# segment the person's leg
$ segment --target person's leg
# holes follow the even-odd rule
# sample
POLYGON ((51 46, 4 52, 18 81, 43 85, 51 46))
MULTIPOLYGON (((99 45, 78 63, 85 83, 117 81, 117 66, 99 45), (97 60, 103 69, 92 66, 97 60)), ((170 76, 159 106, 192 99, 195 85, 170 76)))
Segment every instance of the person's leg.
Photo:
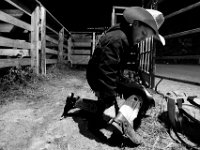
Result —
POLYGON ((135 131, 135 121, 137 118, 137 122, 142 119, 141 114, 146 112, 149 107, 149 101, 154 101, 148 94, 143 87, 138 84, 134 82, 130 83, 120 83, 118 84, 119 90, 125 100, 124 104, 121 106, 117 115, 111 122, 111 124, 123 134, 130 139, 133 143, 138 144, 142 143, 143 141, 142 137, 139 136, 135 131), (138 116, 140 116, 140 119, 138 119, 138 116))
POLYGON ((155 106, 155 102, 152 96, 147 90, 144 86, 142 86, 135 82, 131 82, 127 83, 123 82, 119 82, 121 83, 118 83, 119 90, 121 90, 121 92, 123 95, 124 99, 126 99, 132 95, 136 95, 140 97, 141 97, 142 102, 142 106, 141 107, 138 115, 140 116, 138 117, 142 117, 145 116, 148 109, 150 109, 150 108, 155 106))
POLYGON ((109 120, 105 120, 104 115, 104 111, 108 108, 114 104, 114 102, 115 98, 113 97, 108 97, 103 99, 99 97, 97 103, 97 111, 95 113, 91 114, 88 120, 88 127, 89 131, 90 131, 103 142, 108 142, 108 137, 105 136, 100 130, 100 129, 107 128, 109 122, 107 121, 109 120))
POLYGON ((91 122, 94 122, 89 125, 93 124, 93 127, 92 128, 96 130, 96 129, 99 130, 100 128, 104 128, 108 123, 109 122, 105 120, 104 117, 104 111, 108 108, 115 104, 116 98, 114 97, 98 97, 98 99, 96 103, 97 105, 97 111, 95 113, 91 114, 90 119, 91 122))
POLYGON ((137 96, 133 95, 126 99, 126 100, 122 106, 120 108, 118 113, 116 117, 110 121, 110 124, 119 131, 120 131, 122 135, 130 139, 133 143, 137 145, 138 144, 142 143, 142 138, 135 132, 134 127, 134 121, 137 116, 142 103, 141 102, 137 96))

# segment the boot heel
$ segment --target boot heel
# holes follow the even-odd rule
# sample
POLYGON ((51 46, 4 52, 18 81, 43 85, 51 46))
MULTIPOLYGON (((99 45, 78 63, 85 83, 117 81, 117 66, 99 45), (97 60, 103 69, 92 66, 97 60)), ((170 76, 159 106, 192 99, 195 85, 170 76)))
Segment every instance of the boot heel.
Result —
POLYGON ((114 127, 113 131, 114 133, 117 129, 117 132, 120 132, 121 133, 123 137, 128 138, 133 144, 138 145, 142 144, 143 142, 142 138, 136 133, 131 125, 121 113, 119 112, 116 118, 112 119, 109 123, 114 127))

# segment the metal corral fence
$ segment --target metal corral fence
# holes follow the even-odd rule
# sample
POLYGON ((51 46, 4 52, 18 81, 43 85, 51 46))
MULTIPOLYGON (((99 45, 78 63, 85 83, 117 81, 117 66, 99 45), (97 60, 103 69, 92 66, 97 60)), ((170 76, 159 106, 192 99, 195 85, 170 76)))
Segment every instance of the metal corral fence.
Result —
MULTIPOLYGON (((155 79, 154 75, 155 73, 155 52, 154 41, 153 37, 151 37, 139 43, 137 49, 138 49, 137 52, 133 53, 131 53, 132 56, 130 57, 135 57, 135 58, 131 60, 137 60, 135 61, 128 61, 128 65, 130 70, 135 70, 139 73, 142 78, 142 84, 150 88, 152 88, 154 87, 155 79)), ((113 6, 111 18, 111 25, 113 25, 119 22, 122 18, 123 12, 127 7, 121 6, 113 6)))
POLYGON ((22 0, 18 1, 14 0, 1 0, 0 5, 0 68, 10 67, 19 65, 23 66, 30 65, 33 69, 35 73, 40 74, 46 74, 46 67, 48 64, 65 63, 70 62, 68 53, 71 48, 71 33, 50 13, 39 1, 35 0, 28 0, 30 1, 22 0))
MULTIPOLYGON (((143 84, 153 89, 154 88, 156 89, 157 85, 161 82, 158 82, 156 86, 155 83, 155 78, 160 78, 161 80, 160 81, 164 79, 196 85, 200 85, 200 82, 196 82, 187 80, 184 80, 167 76, 163 76, 156 74, 156 64, 162 62, 163 62, 167 65, 166 61, 174 60, 172 61, 177 63, 175 64, 180 64, 181 62, 192 65, 199 65, 200 63, 200 54, 198 48, 200 48, 200 45, 196 34, 200 32, 200 28, 198 27, 199 28, 192 29, 185 31, 180 32, 171 34, 164 36, 166 40, 166 46, 163 47, 156 43, 153 38, 149 38, 142 42, 138 44, 139 52, 139 62, 137 68, 138 66, 139 72, 140 72, 144 82, 143 84), (185 36, 188 35, 193 35, 191 34, 195 35, 194 37, 190 37, 190 41, 192 44, 192 46, 196 48, 195 50, 191 49, 192 53, 190 54, 185 55, 181 54, 173 56, 162 55, 161 56, 159 52, 166 52, 169 54, 173 52, 169 51, 177 45, 177 43, 174 44, 176 37, 179 41, 181 39, 180 38, 185 36), (171 40, 171 42, 168 41, 171 40), (197 53, 194 52, 196 51, 197 53)), ((113 25, 119 22, 122 16, 123 10, 128 7, 116 6, 114 6, 112 12, 111 21, 111 25, 113 25)), ((177 15, 196 8, 200 6, 200 2, 193 4, 172 13, 166 16, 165 25, 168 20, 168 19, 177 15)), ((160 8, 158 7, 160 6, 155 3, 150 6, 151 8, 155 9, 160 8)), ((169 30, 169 32, 174 32, 173 30, 169 30)), ((191 22, 188 22, 188 28, 190 23, 191 22)), ((136 67, 134 63, 133 68, 136 67)), ((171 26, 167 27, 171 29, 171 26)), ((176 20, 173 21, 176 23, 176 20)), ((185 24, 187 25, 187 21, 185 24)))
MULTIPOLYGON (((165 16, 165 22, 163 26, 163 32, 161 27, 161 32, 165 33, 164 39, 165 37, 166 41, 166 46, 162 47, 156 46, 156 63, 159 63, 169 65, 178 65, 182 64, 187 65, 196 65, 196 66, 200 65, 200 41, 199 43, 200 35, 200 23, 198 18, 199 16, 200 11, 199 10, 200 2, 199 2, 192 4, 173 12, 168 15, 165 16), (169 29, 170 27, 170 30, 166 31, 167 27, 169 29)), ((195 85, 200 85, 200 82, 185 80, 178 78, 167 76, 163 76, 155 74, 154 77, 157 77, 161 79, 160 82, 163 78, 164 79, 195 85)), ((159 3, 157 7, 159 8, 159 3)))

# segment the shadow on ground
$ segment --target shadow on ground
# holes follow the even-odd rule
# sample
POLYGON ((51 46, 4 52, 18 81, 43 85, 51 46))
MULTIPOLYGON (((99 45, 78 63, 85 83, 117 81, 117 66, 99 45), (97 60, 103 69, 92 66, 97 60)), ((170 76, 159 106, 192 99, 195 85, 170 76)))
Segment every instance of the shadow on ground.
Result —
POLYGON ((184 115, 181 121, 182 122, 180 126, 180 123, 177 121, 176 123, 177 127, 174 131, 173 128, 170 124, 169 118, 168 116, 168 112, 164 111, 165 112, 160 113, 158 117, 158 121, 166 128, 169 134, 174 141, 178 143, 182 143, 184 145, 189 149, 198 150, 195 148, 200 146, 200 140, 199 142, 200 137, 199 133, 200 133, 199 123, 190 120, 186 117, 184 115))
MULTIPOLYGON (((123 137, 121 133, 117 132, 112 132, 107 121, 104 120, 96 117, 93 113, 85 111, 86 110, 77 110, 72 113, 68 113, 65 117, 72 117, 73 120, 78 124, 79 132, 84 136, 90 139, 102 144, 106 144, 111 147, 115 147, 122 148, 123 146, 128 147, 135 148, 133 147, 139 146, 134 144, 128 139, 123 137)), ((109 118, 112 119, 108 116, 103 116, 106 117, 108 120, 109 118)))
POLYGON ((80 134, 81 134, 86 137, 92 140, 94 140, 99 143, 106 144, 108 144, 110 146, 117 146, 116 144, 112 143, 108 139, 105 134, 105 133, 102 132, 101 129, 106 129, 107 125, 108 125, 107 122, 101 119, 96 118, 93 113, 85 111, 86 110, 78 110, 65 116, 66 117, 72 117, 72 118, 78 125, 79 130, 80 134))

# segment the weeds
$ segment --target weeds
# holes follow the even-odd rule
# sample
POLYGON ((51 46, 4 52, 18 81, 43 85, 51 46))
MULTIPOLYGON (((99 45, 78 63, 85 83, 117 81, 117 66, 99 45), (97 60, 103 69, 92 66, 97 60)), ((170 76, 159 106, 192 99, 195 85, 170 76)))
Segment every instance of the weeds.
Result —
MULTIPOLYGON (((69 76, 69 67, 66 65, 50 65, 52 66, 47 66, 47 74, 45 75, 38 74, 34 73, 33 68, 32 70, 30 66, 23 67, 23 66, 8 68, 10 69, 4 69, 0 70, 0 105, 4 103, 8 98, 8 97, 17 96, 23 95, 32 99, 38 96, 37 94, 36 94, 42 84, 50 80, 59 79, 60 79, 64 76, 69 76)), ((42 96, 42 92, 39 92, 39 95, 42 96)))
POLYGON ((36 80, 40 80, 41 77, 35 74, 31 68, 29 67, 13 67, 9 69, 7 74, 5 74, 1 77, 0 78, 0 87, 1 91, 6 91, 14 89, 19 88, 19 86, 23 86, 23 87, 27 86, 31 83, 35 82, 36 80))
POLYGON ((1 80, 1 87, 3 88, 15 85, 16 84, 24 84, 28 83, 26 82, 30 80, 32 72, 29 68, 21 69, 23 68, 16 68, 14 67, 10 69, 8 73, 9 74, 4 75, 1 79, 0 82, 1 80))
POLYGON ((21 67, 14 67, 7 69, 5 69, 1 70, 0 83, 0 104, 4 104, 7 101, 8 97, 24 95, 27 96, 32 97, 35 95, 33 94, 30 95, 30 94, 37 90, 41 84, 42 83, 50 79, 54 75, 45 75, 47 76, 41 75, 37 75, 29 66, 23 67, 19 66, 21 67))

